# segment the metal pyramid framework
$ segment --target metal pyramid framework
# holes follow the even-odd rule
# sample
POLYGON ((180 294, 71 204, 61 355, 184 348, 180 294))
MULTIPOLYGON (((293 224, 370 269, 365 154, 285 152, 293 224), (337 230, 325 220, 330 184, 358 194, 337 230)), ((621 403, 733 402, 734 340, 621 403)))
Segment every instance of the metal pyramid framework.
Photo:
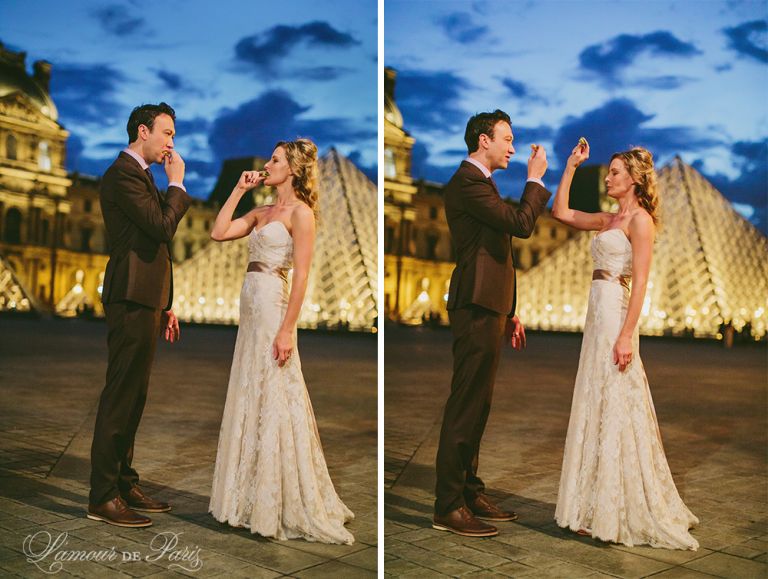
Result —
POLYGON ((15 274, 10 264, 0 254, 0 311, 27 312, 37 308, 31 293, 26 290, 15 274))
MULTIPOLYGON (((662 227, 657 237, 648 287, 640 321, 640 332, 647 335, 694 335, 698 337, 714 337, 720 332, 721 324, 731 322, 737 331, 750 323, 752 335, 757 339, 765 337, 768 305, 768 241, 757 229, 735 212, 730 203, 696 170, 677 158, 659 172, 658 179, 661 202, 662 227)), ((545 330, 583 331, 592 271, 590 247, 594 232, 580 232, 577 236, 551 253, 537 266, 518 276, 519 314, 528 327, 545 330)))
MULTIPOLYGON (((320 183, 320 211, 313 261, 299 326, 308 328, 344 326, 354 329, 371 329, 377 316, 377 203, 376 186, 348 159, 332 149, 319 161, 320 183)), ((248 260, 247 238, 233 242, 210 243, 174 270, 174 311, 180 319, 194 322, 236 324, 239 320, 239 297, 248 260)))

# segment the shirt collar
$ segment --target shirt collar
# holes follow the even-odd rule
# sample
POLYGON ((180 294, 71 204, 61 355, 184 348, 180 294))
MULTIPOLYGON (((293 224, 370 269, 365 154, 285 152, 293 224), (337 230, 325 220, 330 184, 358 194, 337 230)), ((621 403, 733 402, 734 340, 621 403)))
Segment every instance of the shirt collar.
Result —
POLYGON ((478 168, 483 174, 487 178, 491 178, 491 171, 480 162, 475 159, 471 157, 468 157, 464 160, 472 164, 478 168))
POLYGON ((145 171, 150 167, 143 158, 135 152, 129 148, 126 148, 122 150, 124 152, 136 160, 144 171, 145 171))

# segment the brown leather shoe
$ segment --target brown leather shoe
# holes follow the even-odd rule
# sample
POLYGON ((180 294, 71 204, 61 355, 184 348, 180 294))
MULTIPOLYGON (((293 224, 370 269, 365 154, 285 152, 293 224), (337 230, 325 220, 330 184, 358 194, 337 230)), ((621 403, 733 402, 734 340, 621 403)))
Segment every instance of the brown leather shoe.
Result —
POLYGON ((126 504, 122 497, 118 496, 100 505, 89 505, 87 514, 87 518, 122 527, 133 527, 138 528, 152 526, 152 520, 131 510, 126 504))
POLYGON ((474 517, 466 506, 462 506, 457 509, 443 516, 434 515, 432 527, 437 530, 448 531, 460 535, 470 537, 488 537, 498 535, 498 530, 494 527, 483 522, 474 517))
POLYGON ((479 494, 472 502, 468 503, 468 507, 475 517, 496 522, 504 522, 513 521, 518 519, 517 513, 510 511, 504 511, 490 501, 487 496, 483 494, 479 494))
POLYGON ((138 511, 156 513, 167 512, 171 510, 171 506, 167 503, 154 500, 147 496, 143 492, 138 486, 134 486, 127 492, 122 493, 122 497, 130 508, 138 511))

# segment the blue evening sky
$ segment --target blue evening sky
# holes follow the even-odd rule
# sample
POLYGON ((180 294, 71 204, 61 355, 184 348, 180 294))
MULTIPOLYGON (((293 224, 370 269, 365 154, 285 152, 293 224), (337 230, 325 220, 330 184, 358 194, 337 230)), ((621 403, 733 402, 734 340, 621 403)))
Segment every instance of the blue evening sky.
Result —
POLYGON ((525 164, 531 142, 546 145, 551 165, 544 182, 556 188, 563 163, 581 135, 591 141, 591 162, 607 162, 611 153, 638 144, 651 149, 659 167, 678 155, 701 171, 740 211, 765 232, 768 228, 766 209, 768 202, 768 23, 767 1, 551 1, 471 1, 385 0, 385 64, 398 70, 395 98, 404 116, 405 127, 417 140, 414 152, 414 175, 445 183, 466 151, 462 136, 467 118, 473 113, 500 107, 511 115, 518 153, 507 171, 497 177, 513 198, 519 194, 525 174, 525 164))
POLYGON ((53 62, 51 92, 59 111, 59 121, 72 133, 68 143, 68 169, 100 175, 127 141, 125 126, 130 110, 139 103, 167 101, 177 112, 177 149, 187 162, 187 187, 194 196, 208 197, 224 159, 241 156, 269 156, 276 141, 301 136, 313 138, 323 154, 331 145, 350 158, 375 180, 377 156, 377 5, 375 0, 294 0, 279 2, 185 0, 181 2, 119 1, 4 0, 0 9, 0 41, 12 49, 26 51, 29 71, 33 60, 43 59, 53 62))

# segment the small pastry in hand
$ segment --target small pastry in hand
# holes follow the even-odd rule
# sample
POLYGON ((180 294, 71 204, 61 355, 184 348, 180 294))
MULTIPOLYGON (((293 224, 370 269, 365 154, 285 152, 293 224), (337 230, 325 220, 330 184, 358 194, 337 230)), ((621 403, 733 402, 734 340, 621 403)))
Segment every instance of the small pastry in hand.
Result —
POLYGON ((578 143, 579 146, 583 146, 587 147, 588 146, 588 142, 587 141, 584 137, 580 137, 578 143))

